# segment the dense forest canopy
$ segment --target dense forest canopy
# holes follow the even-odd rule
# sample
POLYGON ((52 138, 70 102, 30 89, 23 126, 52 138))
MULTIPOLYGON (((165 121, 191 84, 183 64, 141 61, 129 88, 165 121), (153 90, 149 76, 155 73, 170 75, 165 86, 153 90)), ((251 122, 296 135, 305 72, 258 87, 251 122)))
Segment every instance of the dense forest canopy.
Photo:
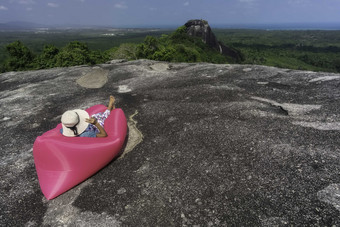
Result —
MULTIPOLYGON (((111 37, 96 36, 87 31, 68 37, 78 41, 66 42, 60 38, 47 42, 42 39, 38 39, 39 35, 34 36, 27 34, 21 34, 24 40, 8 42, 10 36, 4 36, 7 40, 0 40, 0 45, 3 49, 0 53, 0 72, 27 70, 88 64, 90 65, 103 63, 113 59, 125 59, 132 60, 142 58, 173 62, 200 62, 223 63, 234 63, 233 59, 229 59, 221 55, 216 51, 206 46, 200 39, 188 36, 185 31, 183 26, 174 31, 138 32, 125 34, 122 32, 115 36, 111 37)), ((213 31, 219 40, 224 44, 240 51, 243 56, 242 64, 258 64, 286 68, 317 71, 340 72, 340 31, 313 31, 309 30, 299 31, 278 31, 231 29, 214 29, 213 31)))
POLYGON ((255 64, 273 66, 283 68, 317 71, 340 72, 340 31, 336 30, 241 30, 233 29, 235 30, 216 29, 214 32, 219 40, 227 45, 235 48, 241 51, 244 56, 243 64, 255 64))
POLYGON ((87 64, 90 65, 102 63, 112 59, 123 59, 133 60, 141 58, 155 60, 174 62, 200 62, 223 63, 227 63, 232 61, 232 59, 228 59, 217 51, 207 46, 201 39, 187 35, 184 25, 169 35, 163 35, 159 38, 151 36, 147 36, 141 44, 128 43, 124 43, 117 47, 112 48, 106 51, 91 51, 86 43, 75 41, 70 42, 64 47, 60 49, 53 45, 45 45, 41 53, 36 55, 20 41, 16 41, 6 46, 9 56, 2 67, 2 71, 12 71, 49 68, 56 67, 64 67, 87 64))

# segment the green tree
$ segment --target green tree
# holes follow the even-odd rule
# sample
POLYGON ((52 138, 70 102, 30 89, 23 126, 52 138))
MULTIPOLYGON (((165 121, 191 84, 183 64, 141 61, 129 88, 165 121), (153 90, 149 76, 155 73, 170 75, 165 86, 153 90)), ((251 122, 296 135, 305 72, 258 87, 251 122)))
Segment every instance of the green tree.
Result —
POLYGON ((95 51, 90 51, 89 53, 90 63, 91 65, 96 64, 104 63, 105 62, 109 60, 110 60, 110 59, 105 52, 102 52, 97 50, 95 51))
POLYGON ((334 67, 336 71, 336 72, 340 72, 340 58, 336 58, 338 59, 334 59, 333 62, 334 67))
POLYGON ((157 51, 159 50, 159 44, 158 39, 152 36, 147 36, 142 44, 138 45, 137 50, 137 55, 140 59, 141 58, 153 59, 153 54, 157 51))
POLYGON ((119 48, 115 48, 111 53, 110 51, 110 59, 121 59, 134 60, 138 59, 137 46, 137 44, 129 43, 124 43, 120 45, 119 48))
POLYGON ((176 55, 175 60, 179 62, 199 62, 201 61, 201 57, 199 52, 197 49, 190 47, 187 46, 183 44, 179 44, 175 46, 176 50, 176 55))
POLYGON ((5 62, 5 67, 7 71, 15 71, 31 69, 33 68, 34 55, 33 54, 23 43, 19 41, 16 41, 6 46, 6 49, 9 55, 9 57, 6 63, 5 62))
POLYGON ((0 73, 2 73, 6 72, 6 68, 5 64, 1 64, 0 67, 0 73))
POLYGON ((78 65, 91 64, 91 61, 90 52, 88 48, 87 44, 79 42, 80 41, 74 41, 72 42, 71 42, 57 54, 56 59, 56 66, 62 67, 73 66, 78 65))
POLYGON ((180 26, 176 31, 169 35, 164 35, 157 39, 157 38, 151 36, 147 36, 142 44, 139 44, 137 48, 137 56, 140 58, 145 58, 155 60, 178 62, 200 62, 202 61, 216 63, 226 63, 227 61, 226 57, 222 55, 217 51, 211 48, 204 43, 201 39, 196 37, 192 37, 187 34, 185 26, 180 26))
POLYGON ((59 49, 53 45, 45 45, 43 50, 42 54, 37 57, 36 64, 38 69, 49 68, 55 67, 56 65, 57 58, 55 57, 58 55, 59 51, 59 49))
POLYGON ((174 46, 170 46, 170 45, 168 46, 163 46, 157 51, 153 54, 152 58, 155 59, 162 61, 174 61, 174 60, 176 56, 176 50, 174 46))

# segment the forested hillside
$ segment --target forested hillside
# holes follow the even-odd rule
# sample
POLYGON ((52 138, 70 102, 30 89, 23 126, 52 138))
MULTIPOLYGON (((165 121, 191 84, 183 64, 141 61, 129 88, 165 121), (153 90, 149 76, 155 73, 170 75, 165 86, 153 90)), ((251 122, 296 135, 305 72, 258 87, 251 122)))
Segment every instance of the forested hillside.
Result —
POLYGON ((306 70, 317 71, 340 72, 340 31, 310 30, 275 30, 271 31, 263 30, 235 30, 215 29, 214 32, 219 40, 228 45, 241 51, 244 56, 244 64, 255 64, 273 66, 282 68, 286 68, 306 70))
POLYGON ((159 38, 151 36, 147 36, 143 42, 139 44, 131 43, 124 43, 117 47, 112 48, 106 51, 94 51, 89 49, 86 43, 75 41, 69 43, 64 47, 60 49, 51 44, 45 45, 41 53, 36 55, 20 41, 16 41, 6 46, 9 56, 2 66, 1 72, 10 71, 15 71, 59 67, 63 67, 79 65, 90 65, 103 63, 112 59, 123 59, 133 60, 141 58, 164 61, 177 62, 200 62, 223 63, 233 62, 233 59, 228 59, 217 51, 207 46, 201 39, 187 35, 184 26, 179 28, 170 35, 163 35, 159 38))
MULTIPOLYGON (((208 47, 198 38, 188 36, 184 31, 184 27, 180 27, 174 31, 165 30, 128 32, 128 33, 121 32, 99 35, 88 31, 71 33, 67 32, 64 39, 61 33, 56 33, 55 37, 51 35, 41 34, 21 33, 17 35, 8 33, 0 38, 0 72, 72 66, 85 64, 89 65, 103 63, 113 59, 119 59, 124 58, 130 60, 142 58, 173 62, 201 62, 224 63, 236 63, 233 59, 221 55, 216 51, 208 47), (19 37, 23 37, 16 41, 12 40, 19 37)), ((265 65, 285 68, 317 71, 340 72, 340 31, 314 31, 310 30, 296 31, 277 31, 234 29, 212 29, 218 39, 226 45, 241 52, 243 60, 237 63, 265 65)))

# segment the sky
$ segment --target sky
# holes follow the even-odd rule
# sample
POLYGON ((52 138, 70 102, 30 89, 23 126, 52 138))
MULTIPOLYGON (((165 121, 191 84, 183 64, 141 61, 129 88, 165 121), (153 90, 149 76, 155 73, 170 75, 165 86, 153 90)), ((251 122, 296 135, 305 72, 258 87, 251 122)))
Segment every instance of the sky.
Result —
POLYGON ((91 25, 124 27, 125 26, 144 26, 155 25, 160 26, 183 25, 188 19, 205 19, 211 24, 266 24, 289 23, 319 23, 340 22, 340 0, 0 0, 0 23, 16 21, 21 21, 37 23, 47 25, 91 25))

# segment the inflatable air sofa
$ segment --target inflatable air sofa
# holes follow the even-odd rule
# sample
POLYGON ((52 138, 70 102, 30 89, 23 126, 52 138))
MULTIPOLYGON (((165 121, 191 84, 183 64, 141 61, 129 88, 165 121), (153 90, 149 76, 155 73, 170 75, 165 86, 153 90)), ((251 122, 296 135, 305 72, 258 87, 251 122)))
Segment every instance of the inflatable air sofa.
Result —
MULTIPOLYGON (((65 137, 59 132, 62 127, 61 123, 55 128, 38 137, 35 141, 33 147, 33 153, 35 165, 41 189, 45 197, 49 200, 54 198, 70 189, 83 181, 108 164, 112 159, 118 155, 124 143, 127 130, 127 124, 124 112, 118 108, 113 110, 105 121, 104 128, 108 135, 107 137, 103 138, 69 137, 65 137)), ((95 105, 85 110, 91 115, 96 113, 105 111, 106 106, 102 105, 95 105)))

